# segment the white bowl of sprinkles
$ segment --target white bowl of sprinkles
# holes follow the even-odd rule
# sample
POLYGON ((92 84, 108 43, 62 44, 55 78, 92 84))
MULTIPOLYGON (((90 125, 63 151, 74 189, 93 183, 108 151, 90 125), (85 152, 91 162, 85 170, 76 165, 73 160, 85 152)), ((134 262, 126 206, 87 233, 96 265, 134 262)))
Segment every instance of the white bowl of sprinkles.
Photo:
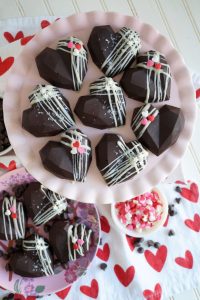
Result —
POLYGON ((168 213, 168 203, 166 197, 161 192, 158 188, 154 188, 149 192, 145 193, 125 202, 121 202, 111 205, 111 212, 113 220, 115 224, 121 232, 133 237, 144 237, 156 231, 163 226, 166 220, 168 213))

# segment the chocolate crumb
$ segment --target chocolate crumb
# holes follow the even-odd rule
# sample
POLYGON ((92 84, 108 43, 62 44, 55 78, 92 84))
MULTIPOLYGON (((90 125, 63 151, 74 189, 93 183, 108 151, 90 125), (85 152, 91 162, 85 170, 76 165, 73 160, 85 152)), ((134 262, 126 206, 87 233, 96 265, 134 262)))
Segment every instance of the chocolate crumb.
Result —
POLYGON ((169 230, 168 235, 169 236, 174 236, 175 234, 174 230, 169 230))
POLYGON ((141 254, 144 253, 144 248, 143 247, 139 247, 137 250, 137 252, 141 254))
POLYGON ((161 246, 159 242, 155 242, 154 245, 155 248, 159 249, 160 247, 161 246))
POLYGON ((105 263, 101 263, 100 265, 100 269, 104 270, 105 271, 107 267, 107 264, 105 263))
POLYGON ((179 204, 181 202, 181 198, 175 198, 176 203, 179 204))

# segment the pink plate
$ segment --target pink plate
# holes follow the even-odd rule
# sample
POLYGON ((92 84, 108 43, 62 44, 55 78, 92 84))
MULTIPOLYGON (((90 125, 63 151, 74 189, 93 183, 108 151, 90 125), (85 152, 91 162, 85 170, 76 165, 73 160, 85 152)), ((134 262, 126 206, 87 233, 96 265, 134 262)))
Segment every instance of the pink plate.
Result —
MULTIPOLYGON (((2 258, 0 258, 0 285, 6 289, 16 293, 22 294, 26 296, 39 296, 59 291, 70 285, 82 275, 85 273, 96 253, 99 241, 100 226, 98 212, 93 204, 86 204, 74 201, 70 201, 69 204, 73 209, 72 210, 79 218, 84 220, 83 222, 93 230, 93 239, 89 250, 84 257, 80 257, 75 261, 68 264, 66 270, 55 269, 55 275, 49 277, 29 278, 24 278, 11 272, 6 272, 5 267, 6 261, 2 258)), ((0 177, 0 196, 3 190, 7 191, 11 193, 13 187, 24 183, 28 183, 34 181, 34 178, 23 168, 11 171, 0 177)), ((10 246, 12 242, 0 241, 0 249, 5 250, 10 246)))
MULTIPOLYGON (((170 41, 160 34, 156 29, 149 25, 141 22, 137 18, 114 13, 91 12, 90 13, 75 15, 65 19, 61 19, 43 30, 35 36, 23 50, 16 61, 8 80, 7 91, 5 95, 4 107, 5 121, 11 143, 16 153, 20 160, 30 173, 40 182, 52 190, 69 198, 84 202, 101 203, 111 203, 125 200, 149 190, 167 177, 176 167, 186 150, 193 131, 196 115, 195 96, 189 72, 181 56, 173 47, 170 41), (59 137, 47 138, 36 138, 21 128, 22 111, 29 107, 28 94, 34 88, 36 84, 46 82, 39 76, 34 59, 37 54, 44 48, 49 45, 55 47, 56 41, 64 37, 74 35, 81 39, 87 45, 88 38, 92 28, 96 25, 103 25, 109 24, 116 30, 124 26, 130 27, 134 29, 140 34, 142 41, 142 51, 156 49, 165 55, 170 66, 173 78, 172 84, 171 99, 165 103, 181 107, 186 120, 184 129, 181 134, 176 144, 158 157, 152 154, 149 155, 147 167, 133 179, 112 187, 107 186, 96 166, 94 147, 106 131, 103 131, 83 126, 76 116, 75 116, 78 127, 86 133, 92 141, 93 149, 93 160, 85 183, 72 183, 67 180, 60 179, 50 173, 43 168, 39 154, 39 150, 46 144, 49 139, 54 140, 59 139, 59 137)), ((73 109, 79 96, 88 94, 88 85, 102 75, 101 71, 94 65, 90 56, 89 61, 89 69, 80 92, 74 92, 67 90, 61 90, 69 100, 73 109)), ((126 126, 110 130, 108 132, 118 133, 122 135, 126 141, 135 139, 133 133, 130 127, 130 122, 133 109, 142 104, 127 98, 127 119, 126 126)), ((118 81, 121 76, 116 76, 118 81)))

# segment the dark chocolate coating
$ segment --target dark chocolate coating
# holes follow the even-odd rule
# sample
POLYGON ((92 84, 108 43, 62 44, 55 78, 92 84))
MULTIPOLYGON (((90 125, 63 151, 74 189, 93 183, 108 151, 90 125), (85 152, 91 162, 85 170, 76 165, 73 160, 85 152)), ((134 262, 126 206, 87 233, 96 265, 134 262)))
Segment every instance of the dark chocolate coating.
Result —
MULTIPOLYGON (((35 58, 36 62, 39 73, 41 77, 53 85, 57 87, 73 90, 77 90, 74 86, 74 85, 71 66, 71 54, 67 52, 62 51, 58 49, 52 49, 47 47, 35 58)), ((86 74, 87 70, 87 67, 86 70, 85 69, 80 67, 79 72, 80 72, 80 76, 84 78, 86 74)))
POLYGON ((0 152, 1 152, 7 149, 10 145, 10 144, 7 133, 4 122, 3 111, 3 100, 4 99, 0 98, 0 152))
MULTIPOLYGON (((168 105, 163 105, 160 110, 158 114, 155 119, 147 128, 144 133, 139 139, 142 145, 148 149, 153 153, 158 156, 161 154, 171 146, 176 143, 177 140, 184 126, 184 117, 182 112, 180 108, 168 105)), ((133 119, 136 112, 134 110, 133 119)))
MULTIPOLYGON (((102 68, 102 64, 104 63, 106 59, 111 53, 114 49, 121 38, 121 34, 119 32, 115 32, 110 25, 105 25, 101 26, 95 26, 92 31, 89 38, 88 43, 88 48, 90 52, 93 61, 107 76, 112 77, 116 75, 121 72, 129 66, 131 65, 135 58, 135 55, 132 55, 130 60, 128 60, 126 65, 124 65, 123 69, 120 70, 120 72, 111 68, 111 70, 108 75, 107 73, 106 73, 109 67, 113 65, 113 60, 111 59, 107 65, 102 68)), ((123 61, 127 53, 124 53, 124 56, 121 61, 123 61)), ((125 45, 126 41, 124 41, 125 45)))
MULTIPOLYGON (((128 96, 128 97, 141 102, 145 102, 146 97, 147 93, 147 78, 149 70, 140 66, 137 66, 137 64, 142 63, 147 63, 147 57, 141 55, 141 56, 137 57, 136 65, 131 68, 127 69, 124 73, 120 81, 122 87, 128 96)), ((157 96, 155 101, 154 99, 154 95, 156 87, 155 82, 155 73, 156 72, 152 71, 150 76, 149 89, 149 97, 146 103, 166 101, 170 99, 171 83, 171 79, 169 79, 166 91, 166 96, 163 95, 159 100, 157 96)), ((164 95, 164 91, 166 86, 166 75, 160 72, 160 87, 164 95)), ((160 63, 169 66, 164 56, 160 55, 160 63)), ((167 68, 164 66, 162 66, 162 70, 169 74, 167 68)), ((149 51, 151 58, 156 51, 149 51)))
MULTIPOLYGON (((96 151, 96 160, 97 166, 98 168, 108 185, 114 185, 109 183, 109 181, 114 178, 118 176, 118 174, 119 166, 125 164, 127 161, 127 157, 126 155, 122 156, 124 154, 124 150, 121 149, 118 144, 121 140, 119 135, 106 133, 102 138, 98 144, 95 149, 96 151), (118 158, 120 160, 119 161, 116 165, 114 172, 112 172, 112 178, 108 180, 104 177, 106 173, 106 170, 102 170, 105 168, 118 158)), ((114 184, 123 182, 128 180, 132 178, 137 174, 136 170, 134 166, 128 170, 123 172, 122 176, 118 179, 117 180, 114 184)), ((126 143, 126 147, 128 147, 131 151, 130 150, 130 155, 132 159, 137 156, 134 147, 133 142, 128 142, 130 143, 126 143)), ((144 150, 141 144, 139 147, 140 153, 144 150)))
MULTIPOLYGON (((42 110, 39 103, 37 103, 32 105, 32 107, 23 111, 22 122, 22 127, 30 133, 37 137, 41 137, 52 136, 56 135, 69 128, 70 127, 64 128, 63 128, 57 124, 54 120, 54 119, 58 121, 59 124, 61 122, 60 121, 56 115, 51 113, 52 119, 47 113, 51 111, 46 106, 46 111, 42 110)), ((68 113, 73 121, 75 122, 74 119, 68 100, 61 94, 62 100, 67 107, 68 109, 68 113)), ((59 107, 55 107, 56 111, 59 115, 59 107)))
MULTIPOLYGON (((23 277, 28 277, 32 278, 45 276, 45 274, 42 270, 42 265, 38 256, 37 250, 27 251, 24 250, 13 254, 12 255, 10 260, 9 263, 13 272, 23 277)), ((53 262, 52 255, 49 249, 47 249, 48 254, 51 260, 51 265, 53 268, 53 262)), ((34 236, 35 235, 32 235, 25 240, 32 240, 34 236)))
MULTIPOLYGON (((67 246, 68 244, 68 240, 67 229, 69 225, 69 223, 65 221, 56 221, 52 226, 50 231, 49 234, 49 242, 57 258, 60 262, 64 264, 68 262, 69 260, 68 250, 67 246)), ((87 243, 83 244, 83 250, 85 254, 87 250, 86 248, 86 244, 87 243)), ((81 234, 80 227, 78 229, 78 236, 82 237, 81 236, 81 234)), ((71 252, 73 249, 73 245, 71 242, 71 252)), ((81 257, 77 252, 77 258, 81 257)), ((86 231, 88 230, 86 227, 86 231)))

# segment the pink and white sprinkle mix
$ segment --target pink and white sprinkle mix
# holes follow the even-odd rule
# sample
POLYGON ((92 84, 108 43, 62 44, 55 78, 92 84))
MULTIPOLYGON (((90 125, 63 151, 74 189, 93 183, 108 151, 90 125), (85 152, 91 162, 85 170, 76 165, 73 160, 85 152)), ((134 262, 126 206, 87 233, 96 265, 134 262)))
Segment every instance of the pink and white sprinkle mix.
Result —
POLYGON ((121 222, 127 229, 131 230, 135 230, 141 232, 144 230, 149 229, 155 225, 161 219, 163 211, 163 204, 160 199, 158 194, 155 190, 136 197, 130 200, 124 202, 120 202, 115 205, 118 217, 121 222))

